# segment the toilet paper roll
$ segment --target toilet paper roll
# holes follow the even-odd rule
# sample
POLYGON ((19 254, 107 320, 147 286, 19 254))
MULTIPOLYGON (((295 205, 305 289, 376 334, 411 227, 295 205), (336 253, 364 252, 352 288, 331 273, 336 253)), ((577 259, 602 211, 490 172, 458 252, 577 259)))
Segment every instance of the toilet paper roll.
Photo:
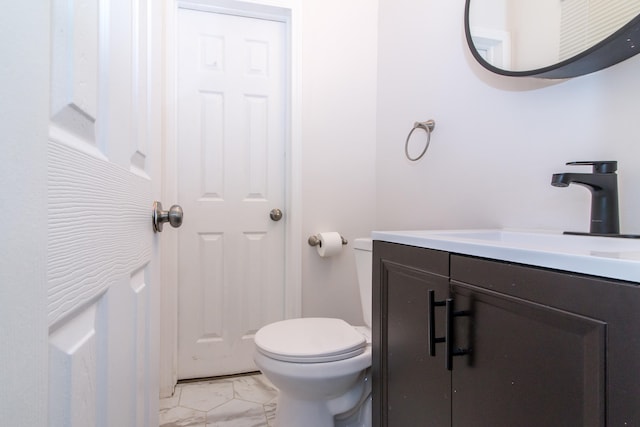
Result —
POLYGON ((337 232, 324 232, 317 235, 320 243, 317 247, 318 254, 322 257, 329 257, 334 255, 339 254, 342 249, 342 240, 341 235, 337 232))

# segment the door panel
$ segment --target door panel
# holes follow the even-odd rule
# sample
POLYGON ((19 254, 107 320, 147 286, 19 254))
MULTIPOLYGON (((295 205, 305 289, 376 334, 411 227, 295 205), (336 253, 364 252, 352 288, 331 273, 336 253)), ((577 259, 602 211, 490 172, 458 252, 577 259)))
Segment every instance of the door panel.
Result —
POLYGON ((253 335, 261 326, 284 318, 285 302, 284 261, 284 235, 286 218, 277 223, 269 218, 270 209, 284 207, 285 145, 285 24, 280 22, 184 9, 178 10, 178 191, 180 202, 190 219, 179 231, 178 378, 194 378, 256 370, 252 359, 253 335))
MULTIPOLYGON (((437 348, 435 358, 429 356, 428 325, 428 291, 434 289, 437 301, 448 297, 448 282, 447 278, 390 263, 386 265, 388 309, 386 329, 387 339, 387 371, 387 426, 419 425, 424 426, 449 426, 451 421, 450 410, 451 396, 447 387, 450 382, 450 372, 443 369, 445 357, 441 348, 437 348), (415 379, 422 378, 422 382, 415 379)), ((437 310, 435 315, 436 336, 444 336, 444 310, 437 310)))
POLYGON ((472 354, 454 358, 452 382, 455 399, 452 406, 453 426, 483 426, 508 425, 526 426, 561 425, 604 426, 605 382, 606 326, 604 322, 454 281, 451 286, 457 310, 471 310, 471 317, 456 318, 456 346, 463 348, 472 347, 472 354))
POLYGON ((93 425, 97 418, 96 380, 98 344, 96 334, 96 317, 97 309, 96 304, 92 304, 58 329, 50 333, 49 340, 50 345, 49 352, 50 367, 49 390, 50 396, 57 394, 57 398, 50 397, 49 418, 49 425, 55 426, 70 425, 74 426, 93 425))
POLYGON ((146 0, 78 1, 54 0, 52 6, 51 72, 48 165, 48 258, 47 262, 49 342, 49 396, 50 426, 145 426, 157 424, 156 352, 152 351, 154 324, 152 320, 152 277, 157 277, 153 258, 156 247, 151 224, 152 192, 154 188, 149 139, 150 116, 148 74, 152 68, 148 63, 154 58, 149 49, 147 35, 153 26, 151 4, 146 0))
MULTIPOLYGON (((443 300, 449 296, 449 255, 445 252, 424 249, 378 241, 374 241, 373 266, 373 322, 372 326, 373 348, 372 362, 373 394, 373 425, 382 427, 411 426, 425 426, 442 427, 451 425, 451 372, 444 369, 445 361, 442 345, 438 344, 435 357, 429 357, 429 291, 433 290, 437 301, 443 300)), ((444 310, 439 307, 434 312, 436 337, 444 337, 444 310)))

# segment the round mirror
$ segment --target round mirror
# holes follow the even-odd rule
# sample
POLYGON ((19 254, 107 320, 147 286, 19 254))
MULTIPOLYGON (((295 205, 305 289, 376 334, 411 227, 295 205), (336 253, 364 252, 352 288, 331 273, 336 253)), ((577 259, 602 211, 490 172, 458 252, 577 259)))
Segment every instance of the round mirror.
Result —
POLYGON ((465 28, 467 41, 474 56, 484 67, 496 73, 511 76, 534 76, 548 78, 566 78, 590 73, 608 67, 640 52, 640 0, 466 0, 465 13, 465 28))

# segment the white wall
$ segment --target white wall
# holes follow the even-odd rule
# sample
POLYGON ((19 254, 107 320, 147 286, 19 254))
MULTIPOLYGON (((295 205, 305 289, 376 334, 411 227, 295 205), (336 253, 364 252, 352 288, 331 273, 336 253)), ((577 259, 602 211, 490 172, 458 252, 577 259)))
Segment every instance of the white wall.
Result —
POLYGON ((584 187, 572 186, 563 189, 549 186, 552 173, 568 170, 589 171, 589 167, 568 167, 564 162, 576 160, 619 160, 621 232, 640 233, 640 127, 637 95, 640 91, 640 56, 594 74, 559 82, 530 79, 517 79, 493 75, 475 63, 466 46, 463 24, 464 2, 432 0, 379 0, 379 51, 377 140, 377 229, 467 228, 472 227, 517 227, 588 231, 591 195, 584 187), (429 151, 422 161, 412 164, 404 158, 403 143, 414 121, 435 118, 436 126, 429 151))
MULTIPOLYGON (((351 242, 354 237, 368 236, 373 228, 375 201, 375 152, 376 142, 375 123, 377 51, 377 9, 375 1, 365 0, 304 0, 302 8, 302 170, 303 238, 324 231, 338 231, 351 242)), ((348 244, 339 256, 322 259, 314 249, 305 243, 302 252, 303 316, 334 316, 362 325, 352 245, 348 244)))

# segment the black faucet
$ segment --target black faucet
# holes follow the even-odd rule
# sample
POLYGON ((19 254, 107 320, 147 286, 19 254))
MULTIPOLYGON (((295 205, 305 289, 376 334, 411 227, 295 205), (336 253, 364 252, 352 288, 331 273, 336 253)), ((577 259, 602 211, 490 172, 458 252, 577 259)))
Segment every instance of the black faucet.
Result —
POLYGON ((617 168, 617 161, 578 161, 566 163, 569 165, 593 165, 593 173, 559 173, 552 176, 551 185, 557 187, 566 187, 573 183, 587 187, 590 191, 592 195, 590 234, 619 234, 619 221, 617 176, 616 172, 617 168))

